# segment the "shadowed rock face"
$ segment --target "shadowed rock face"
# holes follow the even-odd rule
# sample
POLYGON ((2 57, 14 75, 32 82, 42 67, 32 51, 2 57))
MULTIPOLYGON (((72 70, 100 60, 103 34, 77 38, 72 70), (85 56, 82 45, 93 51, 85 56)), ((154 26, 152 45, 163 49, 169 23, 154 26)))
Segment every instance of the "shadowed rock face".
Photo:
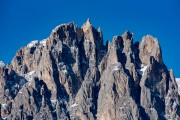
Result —
POLYGON ((106 45, 103 44, 103 34, 99 27, 98 30, 93 27, 88 19, 86 23, 80 28, 73 23, 62 24, 53 29, 49 37, 41 41, 32 41, 26 46, 17 51, 17 52, 10 65, 5 65, 0 61, 0 119, 26 119, 30 120, 35 119, 39 120, 40 119, 89 120, 146 120, 180 119, 180 107, 178 91, 178 87, 172 71, 169 72, 162 59, 161 49, 157 39, 149 35, 143 37, 141 42, 133 43, 133 34, 127 31, 122 35, 114 36, 112 42, 107 41, 106 45))

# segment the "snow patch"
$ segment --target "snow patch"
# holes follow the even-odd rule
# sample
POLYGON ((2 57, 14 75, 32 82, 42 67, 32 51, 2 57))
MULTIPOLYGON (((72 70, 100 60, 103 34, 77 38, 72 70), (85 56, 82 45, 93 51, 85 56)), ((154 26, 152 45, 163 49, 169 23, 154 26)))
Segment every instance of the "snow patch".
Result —
POLYGON ((61 71, 65 74, 67 74, 67 70, 63 70, 61 71))
MULTIPOLYGON (((70 52, 73 51, 71 52, 77 51, 78 48, 73 46, 69 48, 72 50, 68 52, 70 52)), ((72 40, 75 41, 77 40, 72 40)))
POLYGON ((27 47, 30 48, 34 47, 38 45, 46 46, 47 39, 44 39, 40 41, 36 40, 34 40, 29 43, 28 43, 27 47))
POLYGON ((63 63, 58 63, 60 67, 60 71, 61 70, 63 74, 67 74, 68 73, 67 69, 68 71, 69 67, 63 63))
POLYGON ((138 73, 142 75, 144 75, 144 73, 148 66, 146 66, 142 64, 141 65, 141 69, 138 69, 138 73))
POLYGON ((44 39, 40 41, 40 43, 41 45, 46 46, 47 39, 44 39))
POLYGON ((52 33, 55 33, 61 26, 65 26, 67 24, 63 23, 65 24, 61 24, 55 27, 52 31, 52 33))
POLYGON ((35 41, 30 41, 32 42, 28 43, 27 47, 30 48, 36 46, 38 44, 38 40, 33 40, 35 41))
POLYGON ((85 42, 90 42, 90 40, 88 39, 86 39, 85 42))
POLYGON ((178 86, 178 93, 180 96, 180 78, 175 78, 176 82, 178 86))
POLYGON ((114 71, 118 71, 119 69, 120 68, 116 67, 112 70, 114 71))
POLYGON ((51 103, 53 108, 55 108, 57 103, 57 99, 51 99, 51 103))
POLYGON ((8 119, 6 118, 8 117, 5 117, 1 119, 5 120, 8 119))
POLYGON ((153 108, 150 108, 151 111, 157 111, 153 108))
POLYGON ((8 104, 2 104, 0 105, 4 108, 2 109, 6 109, 7 105, 8 104))
POLYGON ((32 71, 24 75, 25 79, 28 80, 29 84, 28 83, 29 87, 31 85, 31 81, 35 75, 35 71, 32 71))
POLYGON ((29 76, 30 76, 36 72, 34 71, 32 71, 26 74, 29 76))
POLYGON ((58 101, 61 103, 66 103, 66 98, 64 96, 63 98, 59 98, 58 101))
POLYGON ((117 63, 113 65, 113 71, 117 71, 120 70, 120 65, 121 64, 117 63))
POLYGON ((75 103, 72 105, 70 106, 72 107, 77 107, 79 105, 75 103))
POLYGON ((53 103, 56 103, 57 101, 57 99, 51 99, 52 104, 53 103))
POLYGON ((0 67, 4 67, 5 65, 3 61, 0 61, 0 67))

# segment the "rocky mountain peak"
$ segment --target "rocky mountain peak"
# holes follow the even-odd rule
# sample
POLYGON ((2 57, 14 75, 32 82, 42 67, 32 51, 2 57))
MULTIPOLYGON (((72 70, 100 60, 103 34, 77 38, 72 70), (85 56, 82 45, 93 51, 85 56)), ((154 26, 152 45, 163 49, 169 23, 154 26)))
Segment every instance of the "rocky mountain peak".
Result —
POLYGON ((160 46, 157 39, 149 35, 143 37, 141 42, 133 43, 133 33, 127 31, 122 35, 117 35, 113 37, 112 42, 108 40, 106 45, 103 44, 103 33, 100 28, 97 29, 92 26, 89 19, 88 19, 84 25, 80 28, 72 22, 66 24, 62 24, 53 29, 49 37, 40 41, 36 40, 32 41, 27 45, 18 50, 11 63, 11 64, 5 66, 4 63, 0 61, 0 119, 29 119, 27 120, 51 119, 55 120, 60 119, 67 120, 71 119, 90 120, 110 120, 114 119, 129 120, 149 120, 180 119, 180 104, 179 100, 178 87, 172 71, 169 71, 163 62, 160 46))
POLYGON ((112 42, 112 46, 117 48, 120 47, 121 43, 122 45, 122 37, 119 35, 117 35, 113 37, 112 42))
POLYGON ((82 28, 85 33, 88 29, 92 29, 92 27, 89 17, 86 22, 83 24, 82 28))
POLYGON ((122 36, 123 40, 132 40, 133 38, 133 33, 130 33, 127 29, 127 32, 126 30, 122 36))
POLYGON ((143 64, 149 64, 150 62, 150 58, 153 57, 154 57, 154 59, 158 62, 162 63, 162 55, 160 46, 158 42, 157 38, 153 38, 153 36, 149 35, 145 36, 142 38, 142 41, 139 46, 140 52, 140 59, 143 64))
POLYGON ((98 27, 98 32, 101 33, 102 33, 101 29, 102 28, 98 27))
POLYGON ((74 34, 74 33, 76 30, 76 24, 75 26, 74 22, 70 22, 66 24, 62 24, 58 26, 53 29, 51 35, 49 35, 55 39, 61 39, 62 40, 69 36, 69 34, 74 34))

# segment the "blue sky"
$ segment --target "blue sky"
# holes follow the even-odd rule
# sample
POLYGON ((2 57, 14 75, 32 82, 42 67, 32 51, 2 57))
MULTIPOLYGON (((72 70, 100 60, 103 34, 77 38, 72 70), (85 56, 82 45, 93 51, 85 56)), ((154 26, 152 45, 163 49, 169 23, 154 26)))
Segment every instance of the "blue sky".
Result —
POLYGON ((29 42, 33 40, 40 40, 48 37, 52 29, 59 24, 68 22, 73 21, 80 27, 90 17, 91 22, 96 28, 100 26, 103 32, 104 36, 104 40, 111 40, 113 36, 119 34, 123 34, 125 30, 129 30, 129 31, 134 33, 135 36, 134 41, 140 41, 145 34, 150 34, 158 38, 159 42, 160 42, 163 54, 163 59, 165 63, 169 69, 173 69, 176 77, 180 77, 180 10, 180 1, 178 0, 123 0, 113 0, 107 1, 93 0, 89 1, 85 0, 75 0, 77 1, 69 0, 0 0, 0 60, 2 60, 6 63, 10 63, 15 53, 20 47, 25 46, 29 42))

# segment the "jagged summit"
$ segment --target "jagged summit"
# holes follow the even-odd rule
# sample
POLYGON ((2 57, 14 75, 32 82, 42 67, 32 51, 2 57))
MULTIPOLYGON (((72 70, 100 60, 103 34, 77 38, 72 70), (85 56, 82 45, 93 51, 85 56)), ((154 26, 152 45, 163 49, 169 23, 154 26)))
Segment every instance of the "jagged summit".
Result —
POLYGON ((142 42, 140 44, 140 49, 144 49, 141 51, 140 52, 140 58, 142 62, 142 63, 147 64, 150 62, 150 60, 149 62, 151 56, 152 56, 156 59, 155 60, 162 63, 162 55, 160 46, 158 41, 157 38, 152 38, 154 37, 150 35, 146 35, 148 36, 144 36, 142 39, 142 42))
POLYGON ((86 22, 85 22, 83 26, 91 26, 90 18, 88 18, 86 22))
POLYGON ((122 36, 125 40, 129 39, 127 40, 133 40, 133 33, 129 33, 131 32, 128 30, 127 31, 126 30, 122 36))
POLYGON ((86 22, 83 24, 82 28, 85 33, 88 29, 92 29, 92 27, 89 17, 86 22))
POLYGON ((89 19, 80 28, 72 22, 66 24, 62 24, 53 29, 49 37, 41 41, 34 40, 27 45, 18 50, 10 65, 5 66, 1 61, 0 64, 0 119, 26 119, 30 120, 49 119, 67 120, 71 119, 90 120, 111 120, 115 119, 126 120, 151 120, 180 119, 180 106, 177 81, 174 77, 172 71, 169 71, 163 62, 161 49, 157 39, 149 35, 143 37, 141 42, 133 43, 134 35, 127 30, 123 35, 117 35, 112 38, 112 42, 108 41, 106 45, 103 44, 103 34, 100 28, 97 29, 92 26, 89 19))
POLYGON ((102 32, 101 29, 101 27, 98 27, 98 32, 102 32))
POLYGON ((71 26, 76 24, 73 22, 67 22, 69 23, 64 23, 57 26, 52 30, 56 30, 62 27, 67 26, 71 26))

